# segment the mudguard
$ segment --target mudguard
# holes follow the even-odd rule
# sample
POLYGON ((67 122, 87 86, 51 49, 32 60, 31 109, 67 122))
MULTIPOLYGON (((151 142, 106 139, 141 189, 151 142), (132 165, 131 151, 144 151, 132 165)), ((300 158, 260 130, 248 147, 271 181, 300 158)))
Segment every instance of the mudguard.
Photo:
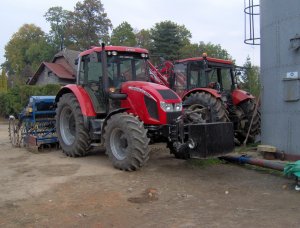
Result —
POLYGON ((60 90, 56 96, 55 101, 57 103, 62 95, 63 95, 67 93, 73 93, 76 97, 80 105, 81 109, 83 115, 87 117, 95 117, 96 115, 96 113, 92 103, 91 99, 88 94, 84 89, 84 88, 78 85, 72 84, 64 86, 61 90, 60 90))
POLYGON ((220 93, 219 94, 217 90, 208 88, 198 88, 190 90, 184 94, 182 98, 183 100, 191 94, 193 93, 200 92, 205 92, 209 93, 215 97, 217 98, 221 98, 221 94, 220 93))
POLYGON ((233 104, 236 105, 237 105, 244 101, 248 99, 254 99, 255 97, 250 94, 250 93, 243 90, 237 89, 232 92, 232 96, 233 104))

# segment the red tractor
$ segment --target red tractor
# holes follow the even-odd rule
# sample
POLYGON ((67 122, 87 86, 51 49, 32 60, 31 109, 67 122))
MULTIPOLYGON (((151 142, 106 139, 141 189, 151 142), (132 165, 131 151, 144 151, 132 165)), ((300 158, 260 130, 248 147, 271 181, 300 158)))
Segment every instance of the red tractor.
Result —
POLYGON ((253 142, 255 138, 260 132, 260 114, 257 110, 255 97, 249 93, 238 88, 237 81, 237 77, 234 65, 231 61, 207 57, 205 55, 201 57, 190 58, 176 61, 173 63, 169 61, 164 62, 164 67, 158 71, 149 61, 151 77, 152 81, 167 86, 176 92, 182 98, 184 106, 188 106, 192 110, 198 110, 202 113, 202 117, 208 122, 223 122, 229 121, 233 122, 235 131, 236 143, 243 143, 249 130, 249 135, 248 141, 253 142))
POLYGON ((149 82, 148 51, 144 49, 118 46, 101 46, 83 52, 79 55, 78 63, 77 83, 63 87, 56 96, 56 129, 61 148, 66 155, 73 157, 83 156, 87 154, 91 147, 104 145, 109 158, 116 168, 129 171, 136 170, 143 166, 149 158, 149 143, 160 142, 166 142, 174 155, 179 158, 216 156, 232 151, 234 146, 233 137, 233 127, 231 123, 214 123, 210 124, 197 122, 187 122, 192 112, 183 113, 181 99, 177 94, 167 87, 149 82))

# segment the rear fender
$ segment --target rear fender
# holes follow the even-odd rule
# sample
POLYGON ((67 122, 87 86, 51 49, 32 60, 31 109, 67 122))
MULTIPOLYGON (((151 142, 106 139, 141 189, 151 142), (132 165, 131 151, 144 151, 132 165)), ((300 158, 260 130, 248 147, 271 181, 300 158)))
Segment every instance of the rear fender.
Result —
POLYGON ((237 89, 232 92, 232 97, 233 103, 234 105, 238 105, 242 102, 249 99, 254 99, 255 97, 248 92, 247 92, 243 90, 242 90, 237 89))
POLYGON ((74 84, 70 84, 70 85, 65 86, 60 90, 56 96, 55 100, 56 104, 62 96, 67 93, 73 93, 76 97, 80 105, 84 120, 84 124, 87 129, 89 129, 89 119, 92 118, 96 117, 96 113, 93 106, 92 102, 88 94, 84 89, 83 87, 74 84))
POLYGON ((208 88, 195 88, 197 89, 193 89, 187 92, 183 95, 182 100, 184 100, 189 96, 194 93, 199 92, 204 92, 208 93, 217 98, 221 98, 221 94, 220 93, 219 94, 217 90, 208 88))

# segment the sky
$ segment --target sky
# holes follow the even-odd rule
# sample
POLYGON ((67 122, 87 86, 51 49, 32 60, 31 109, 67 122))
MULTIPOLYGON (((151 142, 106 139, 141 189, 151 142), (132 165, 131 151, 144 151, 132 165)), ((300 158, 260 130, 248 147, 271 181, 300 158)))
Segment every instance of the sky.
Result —
MULTIPOLYGON (((251 62, 255 65, 260 65, 260 55, 259 46, 253 46, 244 44, 244 0, 238 0, 161 0, 102 0, 105 10, 114 27, 116 27, 124 21, 129 22, 134 29, 149 29, 159 22, 169 20, 181 25, 185 25, 188 30, 192 33, 192 42, 197 43, 201 41, 219 44, 236 60, 236 64, 242 66, 245 62, 248 55, 251 59, 251 62)), ((56 6, 60 6, 67 10, 73 10, 75 4, 80 0, 25 0, 1 1, 0 18, 0 64, 4 62, 5 45, 7 44, 14 33, 25 23, 32 23, 42 28, 43 31, 48 32, 50 27, 44 17, 45 12, 51 7, 56 6)))

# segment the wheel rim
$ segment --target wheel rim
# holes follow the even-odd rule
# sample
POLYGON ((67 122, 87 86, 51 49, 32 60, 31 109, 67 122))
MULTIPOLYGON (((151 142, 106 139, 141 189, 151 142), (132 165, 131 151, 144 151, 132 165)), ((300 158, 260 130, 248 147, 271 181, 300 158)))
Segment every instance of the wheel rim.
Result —
POLYGON ((123 160, 125 159, 127 155, 128 141, 126 136, 124 132, 119 128, 116 128, 112 130, 110 140, 110 147, 113 154, 118 160, 123 160))
POLYGON ((66 106, 68 107, 64 107, 61 113, 60 118, 60 131, 63 141, 66 145, 70 145, 74 143, 75 140, 76 128, 74 115, 70 107, 66 106))
POLYGON ((194 104, 190 106, 189 105, 188 109, 194 112, 191 116, 191 117, 193 120, 197 120, 199 119, 203 121, 209 121, 210 119, 209 115, 208 114, 206 109, 208 108, 204 106, 199 104, 194 104), (204 110, 206 111, 203 111, 204 110))

